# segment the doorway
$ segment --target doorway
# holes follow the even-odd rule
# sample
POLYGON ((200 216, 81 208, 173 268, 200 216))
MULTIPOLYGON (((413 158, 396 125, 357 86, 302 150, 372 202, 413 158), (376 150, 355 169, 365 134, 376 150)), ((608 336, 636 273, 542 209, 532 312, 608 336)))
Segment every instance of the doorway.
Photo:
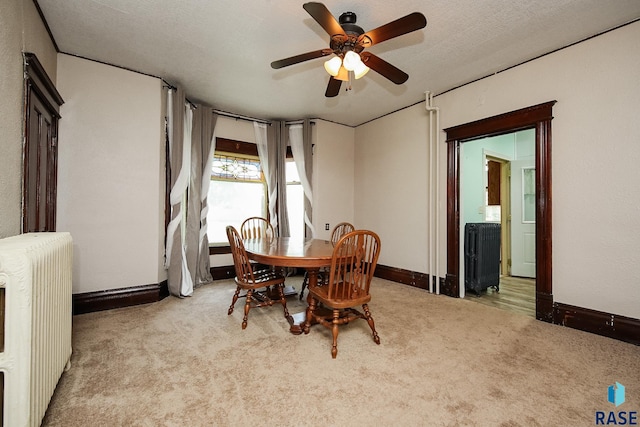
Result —
MULTIPOLYGON (((535 202, 535 185, 530 174, 534 172, 535 142, 535 128, 466 141, 461 144, 461 228, 467 229, 468 223, 486 223, 500 224, 499 245, 497 252, 492 251, 493 245, 482 247, 490 252, 481 256, 465 246, 465 262, 461 264, 460 277, 465 277, 465 286, 460 288, 460 296, 482 304, 535 317, 535 202), (466 257, 478 258, 474 263, 466 257), (468 279, 472 285, 466 290, 468 279), (482 258, 482 265, 475 265, 482 258), (471 267, 471 272, 465 271, 471 267)), ((465 235, 462 245, 474 240, 465 235)))
POLYGON ((485 221, 490 221, 499 222, 501 226, 500 259, 500 271, 503 276, 511 276, 511 199, 511 159, 499 153, 490 153, 484 149, 484 162, 486 170, 485 201, 485 221))
POLYGON ((551 132, 552 108, 556 101, 545 103, 446 129, 448 149, 447 190, 447 272, 444 285, 440 292, 455 297, 460 297, 460 255, 461 251, 460 238, 460 150, 463 142, 482 137, 500 135, 528 128, 535 128, 535 223, 536 319, 553 322, 552 266, 551 201, 551 132))

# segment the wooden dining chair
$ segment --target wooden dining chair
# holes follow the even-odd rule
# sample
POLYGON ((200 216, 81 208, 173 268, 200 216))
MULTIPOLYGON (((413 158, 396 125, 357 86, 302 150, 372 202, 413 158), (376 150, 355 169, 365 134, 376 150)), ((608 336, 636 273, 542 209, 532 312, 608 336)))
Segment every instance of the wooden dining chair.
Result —
POLYGON ((340 238, 346 234, 355 230, 355 227, 351 223, 345 222, 341 222, 334 227, 331 234, 331 241, 334 246, 338 242, 340 238))
POLYGON ((228 315, 232 314, 241 290, 247 291, 242 324, 242 329, 246 329, 248 314, 251 308, 270 306, 279 301, 282 304, 285 318, 290 320, 290 316, 286 304, 286 300, 283 292, 285 277, 272 269, 254 269, 254 265, 250 263, 240 235, 236 229, 232 226, 227 226, 226 231, 232 253, 236 275, 235 280, 237 287, 230 306, 228 310, 228 315), (269 289, 272 287, 276 289, 279 300, 275 301, 269 297, 269 292, 257 293, 256 290, 265 287, 269 289))
MULTIPOLYGON (((276 236, 275 230, 271 224, 266 218, 260 217, 249 217, 242 222, 240 229, 240 233, 243 239, 267 238, 270 239, 276 236)), ((267 285, 267 292, 270 292, 270 287, 267 285)), ((271 269, 275 271, 276 269, 272 267, 271 269)), ((256 264, 253 261, 252 264, 256 264)))
MULTIPOLYGON (((331 241, 334 246, 342 236, 356 229, 351 223, 345 222, 341 222, 334 227, 331 233, 331 241)), ((300 293, 299 300, 303 299, 304 290, 308 287, 309 280, 308 279, 308 275, 305 271, 304 275, 300 293)), ((328 276, 325 269, 318 272, 318 283, 322 284, 328 280, 328 276)))
POLYGON ((371 282, 377 263, 380 251, 380 239, 376 233, 366 230, 357 230, 344 235, 336 244, 333 251, 331 266, 329 270, 329 278, 326 284, 309 288, 309 303, 303 328, 304 333, 308 334, 312 323, 318 323, 332 330, 333 341, 331 350, 332 358, 337 358, 337 341, 339 325, 347 324, 356 319, 366 319, 371 329, 374 342, 380 345, 380 339, 375 329, 374 321, 368 307, 371 296, 369 291, 371 282), (330 316, 316 311, 320 303, 332 312, 330 316), (355 308, 362 305, 363 313, 355 308))
POLYGON ((260 217, 250 217, 243 221, 241 225, 240 232, 243 239, 252 238, 273 238, 276 234, 274 229, 267 219, 260 217))

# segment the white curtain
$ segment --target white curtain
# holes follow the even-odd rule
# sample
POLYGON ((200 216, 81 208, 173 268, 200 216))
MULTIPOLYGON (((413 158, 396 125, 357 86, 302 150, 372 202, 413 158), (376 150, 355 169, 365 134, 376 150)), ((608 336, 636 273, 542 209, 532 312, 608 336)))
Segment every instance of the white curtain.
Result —
MULTIPOLYGON (((184 133, 183 140, 183 160, 179 180, 182 185, 183 173, 186 174, 184 188, 180 188, 183 210, 187 204, 188 190, 190 178, 190 172, 192 159, 191 140, 193 125, 193 111, 190 104, 185 105, 184 133)), ((195 269, 189 268, 189 264, 187 258, 187 223, 183 215, 183 220, 181 225, 182 231, 181 253, 182 257, 181 261, 182 269, 182 279, 180 285, 180 296, 192 296, 194 285, 195 269)))
MULTIPOLYGON (((306 237, 311 238, 315 238, 315 230, 312 221, 312 209, 313 201, 311 181, 312 159, 310 155, 311 151, 311 146, 310 133, 308 131, 305 139, 305 130, 307 130, 303 124, 289 125, 289 141, 296 166, 305 197, 304 219, 306 227, 306 237)), ((309 122, 305 120, 305 125, 310 126, 309 122)))
POLYGON ((268 125, 264 123, 254 122, 254 129, 258 153, 262 169, 266 180, 268 197, 268 212, 270 221, 275 230, 278 230, 278 224, 276 212, 277 190, 277 186, 276 182, 274 158, 269 155, 268 138, 268 125))
POLYGON ((168 166, 171 171, 171 189, 170 193, 171 219, 167 228, 167 239, 165 251, 165 264, 168 271, 168 284, 169 292, 173 295, 182 297, 191 295, 193 291, 193 276, 188 267, 185 248, 186 234, 186 217, 185 212, 190 175, 191 153, 192 111, 181 88, 176 88, 175 93, 172 89, 167 92, 167 119, 170 157, 168 166))

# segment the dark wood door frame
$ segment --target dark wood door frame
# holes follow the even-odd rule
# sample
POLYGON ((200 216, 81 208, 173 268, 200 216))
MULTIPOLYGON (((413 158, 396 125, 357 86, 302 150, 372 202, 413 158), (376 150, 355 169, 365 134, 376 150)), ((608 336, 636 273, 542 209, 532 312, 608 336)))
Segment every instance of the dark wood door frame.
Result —
POLYGON ((535 128, 536 234, 536 319, 553 322, 552 268, 551 173, 551 131, 552 109, 556 101, 548 102, 492 117, 445 129, 448 148, 447 197, 447 273, 442 293, 455 297, 459 296, 460 280, 459 276, 460 262, 460 145, 467 141, 483 137, 494 136, 531 128, 535 128))
POLYGON ((64 101, 34 53, 24 52, 24 136, 23 159, 22 220, 22 232, 45 231, 55 231, 56 227, 57 185, 57 140, 58 122, 60 118, 59 110, 64 101))

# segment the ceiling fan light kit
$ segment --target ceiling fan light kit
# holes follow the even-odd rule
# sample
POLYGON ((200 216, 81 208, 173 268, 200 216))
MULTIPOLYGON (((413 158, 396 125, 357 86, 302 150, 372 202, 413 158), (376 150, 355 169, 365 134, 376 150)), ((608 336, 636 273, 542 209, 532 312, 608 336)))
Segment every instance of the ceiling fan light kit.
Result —
POLYGON ((346 68, 342 67, 341 66, 338 73, 335 77, 334 75, 335 79, 342 81, 349 81, 350 73, 346 68))
POLYGON ((343 61, 343 66, 349 71, 354 71, 354 68, 355 70, 357 64, 362 62, 359 55, 353 51, 349 50, 345 54, 343 61))
POLYGON ((339 72, 342 65, 342 60, 339 56, 335 56, 324 63, 325 70, 332 76, 337 76, 339 72))
POLYGON ((324 67, 328 74, 341 80, 346 81, 344 77, 348 72, 353 72, 354 79, 358 79, 362 77, 369 71, 369 67, 365 65, 359 55, 352 51, 348 51, 343 60, 340 56, 336 56, 328 60, 324 63, 324 67))
POLYGON ((355 66, 353 71, 355 79, 359 79, 365 75, 367 74, 370 69, 369 67, 368 67, 360 60, 355 66))
MULTIPOLYGON (((371 68, 395 84, 402 84, 408 79, 408 75, 399 69, 370 52, 363 52, 364 49, 387 40, 418 30, 426 26, 426 18, 420 12, 415 12, 370 31, 366 32, 356 24, 356 14, 352 12, 344 12, 337 21, 323 3, 309 2, 302 6, 323 28, 330 36, 330 42, 329 49, 322 49, 271 62, 271 67, 277 69, 298 63, 333 54, 337 55, 324 62, 324 67, 330 77, 325 96, 330 97, 336 96, 339 92, 342 80, 350 82, 351 75, 356 79, 363 77, 371 68)), ((349 83, 347 90, 352 89, 349 83)))

